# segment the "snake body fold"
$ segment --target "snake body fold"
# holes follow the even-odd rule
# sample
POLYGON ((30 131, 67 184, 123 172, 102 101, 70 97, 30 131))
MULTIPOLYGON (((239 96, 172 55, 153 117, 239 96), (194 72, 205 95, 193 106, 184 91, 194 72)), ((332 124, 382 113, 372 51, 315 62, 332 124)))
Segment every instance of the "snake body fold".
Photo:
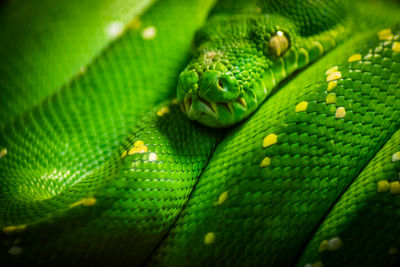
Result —
POLYGON ((33 265, 76 264, 197 266, 212 265, 266 265, 277 266, 398 265, 400 186, 398 180, 400 152, 400 26, 396 25, 400 8, 394 4, 369 2, 344 4, 340 1, 313 1, 307 5, 300 1, 290 1, 286 4, 275 1, 220 1, 213 9, 207 23, 197 32, 195 39, 196 50, 193 59, 179 76, 187 59, 185 55, 195 31, 204 20, 213 2, 168 0, 156 3, 128 28, 124 35, 94 61, 85 72, 43 101, 1 128, 0 137, 0 222, 2 245, 0 262, 4 265, 33 265), (226 130, 209 128, 187 119, 183 113, 207 125, 225 127, 246 118, 244 122, 226 130), (172 97, 178 75, 178 100, 164 101, 172 97))

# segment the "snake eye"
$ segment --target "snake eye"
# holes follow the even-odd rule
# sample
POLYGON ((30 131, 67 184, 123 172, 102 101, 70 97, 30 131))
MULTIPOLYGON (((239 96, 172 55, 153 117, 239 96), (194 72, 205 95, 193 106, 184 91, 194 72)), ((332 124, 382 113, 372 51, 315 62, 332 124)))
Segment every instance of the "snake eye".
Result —
POLYGON ((277 31, 271 38, 269 41, 269 52, 278 57, 284 54, 288 49, 290 45, 289 44, 289 40, 287 36, 281 31, 277 31))

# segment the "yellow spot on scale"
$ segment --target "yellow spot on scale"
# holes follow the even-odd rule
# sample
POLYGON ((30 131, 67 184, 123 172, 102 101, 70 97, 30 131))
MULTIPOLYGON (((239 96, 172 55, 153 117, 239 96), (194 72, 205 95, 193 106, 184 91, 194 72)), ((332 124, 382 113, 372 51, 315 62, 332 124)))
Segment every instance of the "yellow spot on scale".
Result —
POLYGON ((157 112, 157 116, 162 116, 170 112, 169 108, 167 107, 163 107, 158 111, 157 112))
POLYGON ((337 81, 331 81, 328 83, 327 92, 333 91, 332 90, 337 87, 337 81))
POLYGON ((92 206, 98 201, 94 198, 92 197, 88 197, 90 198, 84 199, 82 200, 82 204, 85 206, 92 206))
POLYGON ((261 162, 259 166, 262 168, 269 166, 271 163, 271 159, 269 157, 265 157, 261 162))
POLYGON ((378 32, 378 34, 377 34, 380 40, 391 40, 393 37, 393 35, 390 28, 386 28, 388 29, 384 29, 378 32))
POLYGON ((377 183, 377 192, 379 193, 388 192, 390 188, 390 185, 388 181, 386 180, 382 180, 377 183))
POLYGON ((16 226, 8 226, 6 227, 5 227, 2 229, 4 233, 10 233, 16 231, 16 226))
POLYGON ((270 134, 264 138, 263 141, 263 148, 265 148, 274 144, 277 142, 277 135, 275 134, 270 134))
POLYGON ((219 197, 218 196, 218 200, 217 205, 220 205, 225 202, 228 197, 228 191, 224 191, 226 192, 221 193, 219 197))
POLYGON ((175 98, 172 100, 172 104, 176 105, 177 103, 178 105, 178 101, 177 98, 175 98))
POLYGON ((320 243, 318 251, 320 252, 328 250, 328 240, 324 240, 320 243))
POLYGON ((393 255, 397 253, 398 251, 399 250, 395 247, 390 247, 388 251, 389 256, 390 255, 393 255))
POLYGON ((153 26, 152 26, 145 28, 142 32, 142 38, 146 40, 149 40, 155 38, 156 34, 156 28, 153 26))
POLYGON ((390 185, 390 193, 393 194, 400 194, 400 185, 399 181, 393 181, 395 182, 391 182, 390 185))
POLYGON ((97 200, 95 198, 91 197, 87 198, 85 198, 74 203, 70 205, 70 208, 72 208, 79 205, 88 206, 93 206, 96 202, 97 200))
POLYGON ((341 78, 341 72, 337 71, 338 72, 334 72, 328 75, 326 79, 326 81, 329 81, 327 82, 331 81, 336 80, 341 78))
POLYGON ((3 158, 7 153, 7 149, 6 148, 2 148, 4 149, 0 150, 0 158, 3 158))
POLYGON ((400 53, 400 42, 393 42, 392 49, 394 51, 400 53))
POLYGON ((207 245, 212 244, 215 240, 215 234, 216 233, 211 232, 207 233, 204 237, 204 243, 207 245))
POLYGON ((122 152, 121 157, 122 158, 123 158, 127 155, 127 151, 126 150, 122 152))
POLYGON ((24 225, 10 226, 5 227, 2 229, 4 233, 9 234, 7 233, 17 232, 25 230, 27 226, 25 225, 27 224, 22 224, 24 225))
POLYGON ((134 147, 129 150, 128 155, 130 155, 138 153, 144 153, 148 151, 147 146, 145 146, 143 141, 139 140, 134 143, 134 147))
POLYGON ((361 59, 361 54, 355 54, 353 55, 348 58, 348 62, 353 62, 362 60, 361 59))
POLYGON ((308 106, 308 102, 304 101, 303 101, 299 103, 298 103, 295 108, 295 112, 297 112, 306 111, 308 106))
POLYGON ((69 207, 72 208, 74 207, 82 204, 82 200, 78 201, 70 205, 69 207))
POLYGON ((400 160, 400 151, 395 152, 392 156, 392 162, 396 162, 396 161, 400 160))
POLYGON ((342 240, 338 237, 335 237, 331 239, 328 242, 328 250, 331 251, 337 250, 341 248, 343 244, 342 240))
POLYGON ((139 140, 135 142, 134 145, 136 147, 143 146, 144 144, 145 143, 141 140, 139 140))
POLYGON ((327 76, 334 72, 336 72, 338 70, 338 66, 334 66, 330 68, 326 71, 325 75, 327 76))
POLYGON ((334 104, 336 101, 336 94, 334 93, 329 93, 326 98, 326 104, 334 104))
POLYGON ((151 162, 158 160, 157 159, 157 154, 155 153, 150 153, 149 155, 149 159, 147 159, 151 162))
POLYGON ((344 107, 340 107, 336 109, 335 118, 344 118, 346 114, 346 111, 344 107))

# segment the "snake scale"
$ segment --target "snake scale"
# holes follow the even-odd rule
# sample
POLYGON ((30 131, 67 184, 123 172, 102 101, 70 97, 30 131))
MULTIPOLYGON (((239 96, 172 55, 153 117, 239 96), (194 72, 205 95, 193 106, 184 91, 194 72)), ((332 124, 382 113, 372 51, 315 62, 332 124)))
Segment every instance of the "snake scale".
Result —
POLYGON ((69 1, 54 7, 47 0, 31 1, 27 0, 0 5, 0 34, 6 37, 0 46, 0 230, 1 266, 102 266, 139 265, 162 266, 398 266, 400 262, 400 90, 400 5, 391 1, 266 1, 213 0, 115 1, 69 1))

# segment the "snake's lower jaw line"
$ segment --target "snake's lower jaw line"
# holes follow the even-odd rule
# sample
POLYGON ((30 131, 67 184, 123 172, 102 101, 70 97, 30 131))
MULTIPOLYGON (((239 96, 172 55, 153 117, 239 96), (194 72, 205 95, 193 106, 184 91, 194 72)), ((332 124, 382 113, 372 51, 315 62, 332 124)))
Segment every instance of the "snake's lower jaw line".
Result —
POLYGON ((199 119, 200 116, 203 115, 216 119, 219 117, 218 110, 216 103, 208 101, 198 96, 196 97, 191 97, 193 96, 189 94, 185 96, 183 103, 181 106, 183 110, 191 120, 195 120, 199 119))
POLYGON ((205 125, 213 127, 228 127, 236 123, 246 117, 251 113, 252 109, 250 106, 254 106, 258 99, 253 100, 256 102, 249 106, 248 100, 246 97, 238 96, 235 100, 227 102, 218 102, 210 101, 194 93, 188 93, 180 103, 181 108, 184 114, 191 120, 195 120, 205 125))

